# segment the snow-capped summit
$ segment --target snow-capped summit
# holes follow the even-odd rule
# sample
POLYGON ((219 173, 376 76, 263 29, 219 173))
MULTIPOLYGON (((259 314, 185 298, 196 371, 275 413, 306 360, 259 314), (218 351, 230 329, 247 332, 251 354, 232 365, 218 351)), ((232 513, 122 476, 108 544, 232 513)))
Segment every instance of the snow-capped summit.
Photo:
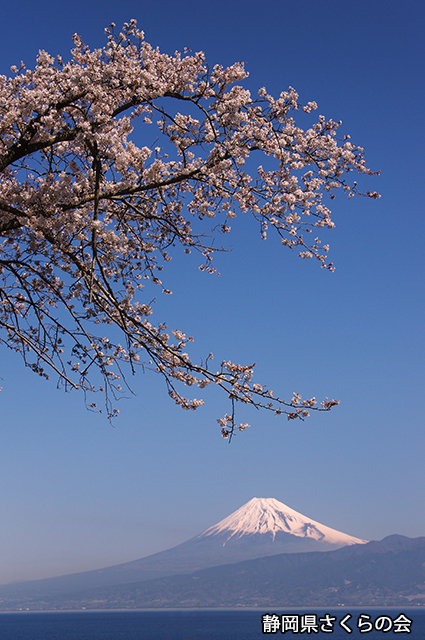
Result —
POLYGON ((237 539, 247 535, 264 534, 270 534, 273 541, 280 532, 301 538, 306 538, 330 545, 341 546, 366 543, 367 541, 353 537, 321 524, 301 514, 274 498, 254 498, 227 517, 198 536, 199 539, 219 534, 226 537, 225 544, 232 538, 237 539))

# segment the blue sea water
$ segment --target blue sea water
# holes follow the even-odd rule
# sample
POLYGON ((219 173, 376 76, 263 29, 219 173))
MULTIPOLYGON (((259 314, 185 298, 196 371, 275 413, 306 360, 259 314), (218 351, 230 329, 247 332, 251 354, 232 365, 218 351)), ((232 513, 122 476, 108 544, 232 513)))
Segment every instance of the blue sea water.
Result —
POLYGON ((175 610, 46 612, 0 613, 0 640, 256 640, 270 638, 299 636, 312 638, 339 640, 364 637, 370 640, 388 637, 401 638, 408 637, 417 640, 425 640, 425 609, 416 608, 401 610, 396 609, 374 610, 346 609, 313 611, 287 610, 266 611, 258 610, 175 610), (288 631, 282 632, 280 628, 274 633, 263 633, 262 616, 266 613, 280 616, 315 614, 318 620, 328 614, 335 619, 332 631, 327 624, 322 630, 299 633, 288 631), (381 616, 387 617, 377 625, 383 624, 383 629, 367 631, 369 625, 365 624, 362 631, 356 627, 360 614, 367 615, 361 620, 370 620, 372 625, 381 616), (412 623, 407 625, 405 631, 395 631, 394 624, 389 630, 385 631, 390 625, 388 619, 395 620, 402 612, 412 623), (351 633, 343 629, 338 623, 345 618, 351 633), (351 614, 351 618, 346 618, 347 614, 351 614))

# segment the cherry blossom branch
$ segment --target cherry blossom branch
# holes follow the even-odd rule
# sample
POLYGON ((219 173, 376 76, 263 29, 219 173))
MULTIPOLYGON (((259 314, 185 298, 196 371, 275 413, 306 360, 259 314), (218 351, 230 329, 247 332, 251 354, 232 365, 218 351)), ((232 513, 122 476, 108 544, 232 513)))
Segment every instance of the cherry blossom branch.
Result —
MULTIPOLYGON (((337 401, 302 400, 296 393, 286 402, 266 387, 252 381, 254 367, 223 361, 218 371, 209 370, 210 356, 201 364, 192 363, 184 348, 193 340, 177 329, 168 334, 165 323, 151 324, 152 304, 142 290, 145 280, 171 294, 159 276, 177 245, 186 253, 198 252, 204 261, 199 268, 214 274, 213 255, 224 248, 216 245, 217 235, 231 232, 230 220, 238 215, 252 215, 259 223, 263 240, 270 229, 276 232, 283 246, 298 250, 301 259, 316 257, 323 268, 335 269, 328 259, 328 245, 321 246, 320 230, 334 228, 328 203, 339 189, 350 198, 361 193, 356 182, 348 183, 348 174, 375 175, 366 166, 362 148, 351 143, 348 136, 337 139, 338 122, 320 117, 305 131, 296 124, 296 111, 313 112, 318 106, 311 101, 302 107, 292 87, 275 99, 262 88, 254 98, 241 84, 247 75, 242 64, 208 67, 202 53, 165 55, 147 43, 133 20, 117 35, 110 26, 106 47, 92 51, 75 34, 71 61, 67 62, 41 51, 34 70, 12 68, 12 78, 0 77, 0 326, 5 332, 5 345, 21 353, 26 364, 47 378, 41 363, 53 370, 68 387, 81 389, 85 394, 103 391, 109 418, 118 413, 112 404, 126 385, 125 365, 134 373, 137 365, 155 370, 163 376, 169 395, 184 409, 196 409, 204 401, 184 398, 180 386, 204 388, 214 382, 229 399, 232 413, 218 420, 223 436, 230 439, 237 430, 243 431, 248 424, 237 425, 235 415, 237 402, 304 420, 310 410, 328 411, 337 401), (143 133, 157 125, 157 145, 142 146, 143 133), (142 133, 132 135, 135 119, 143 122, 142 133), (36 356, 33 364, 26 359, 31 351, 36 356), (265 166, 252 164, 260 156, 265 166), (156 124, 151 121, 156 113, 161 118, 156 124)), ((365 196, 375 199, 378 193, 366 191, 365 196)), ((96 402, 87 405, 96 411, 96 402)))

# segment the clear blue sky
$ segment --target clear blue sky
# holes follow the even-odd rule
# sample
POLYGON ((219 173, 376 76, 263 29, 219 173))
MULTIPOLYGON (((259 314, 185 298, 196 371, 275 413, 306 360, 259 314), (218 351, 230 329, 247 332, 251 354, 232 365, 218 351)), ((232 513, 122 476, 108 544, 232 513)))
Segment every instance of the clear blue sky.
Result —
POLYGON ((264 85, 274 95, 292 85, 303 101, 316 100, 321 115, 343 121, 343 132, 365 148, 369 167, 382 172, 380 178, 369 178, 366 188, 382 193, 380 201, 339 198, 333 202, 336 227, 329 235, 330 255, 338 270, 332 275, 310 261, 302 261, 271 239, 262 243, 255 225, 248 218, 236 218, 230 239, 234 252, 218 256, 219 278, 200 273, 190 260, 173 260, 163 279, 174 295, 160 298, 154 313, 195 337, 193 358, 213 351, 217 361, 257 362, 257 378, 285 397, 297 390, 306 397, 335 397, 342 403, 330 413, 315 415, 302 424, 256 412, 239 415, 254 425, 228 445, 221 439, 216 421, 227 409, 226 400, 213 390, 204 394, 207 405, 193 413, 183 412, 167 398, 162 380, 150 373, 131 380, 136 397, 120 402, 120 417, 113 429, 103 417, 86 411, 80 394, 57 391, 54 381, 40 380, 0 344, 0 514, 0 582, 57 575, 131 560, 173 546, 209 527, 253 497, 274 497, 321 523, 365 539, 380 539, 395 532, 413 537, 425 535, 424 490, 425 486, 423 394, 424 388, 424 53, 425 6, 422 1, 366 0, 266 0, 255 2, 165 0, 160 3, 104 0, 31 3, 25 0, 2 7, 1 74, 22 60, 31 68, 39 48, 67 57, 75 31, 92 47, 103 46, 105 25, 137 19, 149 42, 169 54, 187 47, 205 51, 210 65, 246 61, 252 91, 264 85))

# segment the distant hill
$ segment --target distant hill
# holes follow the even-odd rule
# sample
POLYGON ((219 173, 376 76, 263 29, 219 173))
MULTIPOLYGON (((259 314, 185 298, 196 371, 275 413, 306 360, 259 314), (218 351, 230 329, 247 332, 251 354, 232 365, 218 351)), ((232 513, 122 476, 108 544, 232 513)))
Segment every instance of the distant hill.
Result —
POLYGON ((366 544, 349 546, 330 552, 312 552, 293 554, 283 554, 209 568, 189 574, 176 575, 148 581, 94 588, 69 594, 22 598, 18 601, 7 597, 0 602, 0 610, 28 609, 33 610, 64 609, 126 609, 164 607, 259 607, 263 609, 272 607, 367 606, 402 606, 425 605, 425 537, 413 539, 393 534, 379 542, 373 541, 366 544))
POLYGON ((172 607, 259 607, 263 609, 272 607, 367 606, 410 606, 425 603, 425 537, 414 539, 394 535, 377 542, 352 546, 329 552, 313 552, 294 554, 284 554, 210 568, 187 575, 179 575, 143 582, 96 588, 60 597, 45 598, 37 602, 28 600, 26 606, 33 609, 94 609, 172 607))

